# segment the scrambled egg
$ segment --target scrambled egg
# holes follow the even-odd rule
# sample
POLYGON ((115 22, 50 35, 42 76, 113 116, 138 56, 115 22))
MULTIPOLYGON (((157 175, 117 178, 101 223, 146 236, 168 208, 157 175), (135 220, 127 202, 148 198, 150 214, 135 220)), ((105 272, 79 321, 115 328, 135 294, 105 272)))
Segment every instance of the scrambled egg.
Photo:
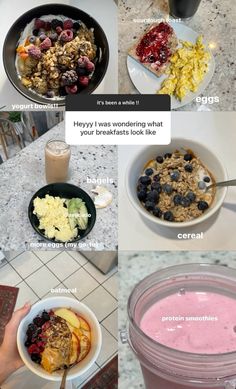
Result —
POLYGON ((202 36, 199 36, 195 44, 187 41, 181 41, 182 47, 177 50, 170 59, 170 65, 166 73, 170 76, 163 81, 160 89, 156 94, 166 94, 173 95, 181 101, 189 92, 196 92, 205 75, 208 70, 208 67, 210 56, 209 52, 205 50, 202 40, 202 36))
POLYGON ((65 242, 70 240, 77 236, 78 232, 77 228, 71 229, 69 222, 68 213, 68 209, 64 205, 66 200, 59 197, 55 197, 47 195, 42 199, 38 197, 34 199, 34 209, 33 213, 38 217, 40 223, 38 228, 45 230, 45 236, 51 239, 54 238, 59 241, 65 242))

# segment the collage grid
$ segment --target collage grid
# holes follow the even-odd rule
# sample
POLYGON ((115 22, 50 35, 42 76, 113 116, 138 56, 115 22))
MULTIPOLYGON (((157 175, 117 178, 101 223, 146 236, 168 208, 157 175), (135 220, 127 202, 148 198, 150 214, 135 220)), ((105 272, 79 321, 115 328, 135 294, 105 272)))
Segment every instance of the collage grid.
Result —
POLYGON ((86 381, 96 374, 104 366, 117 354, 117 310, 118 306, 117 295, 117 268, 115 268, 105 275, 103 274, 82 255, 78 252, 52 251, 23 252, 15 251, 5 253, 5 260, 1 263, 0 267, 3 271, 0 274, 0 284, 5 284, 19 288, 19 293, 16 308, 20 307, 27 301, 33 304, 42 299, 53 296, 51 289, 61 288, 68 289, 78 289, 73 293, 56 293, 56 296, 69 296, 78 300, 84 303, 93 310, 101 325, 102 333, 102 350, 95 364, 81 377, 73 381, 77 388, 82 388, 86 381))

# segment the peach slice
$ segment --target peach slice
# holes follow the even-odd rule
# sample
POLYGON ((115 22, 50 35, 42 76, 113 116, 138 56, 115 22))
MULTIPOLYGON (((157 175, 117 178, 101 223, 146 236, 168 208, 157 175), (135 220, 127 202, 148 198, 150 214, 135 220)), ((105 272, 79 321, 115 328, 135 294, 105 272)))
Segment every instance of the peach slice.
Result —
POLYGON ((59 308, 54 311, 55 315, 56 315, 62 318, 68 322, 69 324, 78 329, 80 328, 80 321, 75 313, 70 310, 66 308, 59 308))
POLYGON ((87 336, 83 335, 82 336, 80 339, 80 351, 77 362, 79 362, 86 357, 89 352, 91 347, 91 343, 87 336))
POLYGON ((80 328, 85 330, 86 331, 90 331, 90 327, 88 323, 85 319, 78 315, 77 316, 80 321, 80 328))
POLYGON ((72 333, 72 340, 70 356, 69 363, 70 365, 75 363, 76 362, 78 357, 80 353, 80 343, 77 337, 72 333))

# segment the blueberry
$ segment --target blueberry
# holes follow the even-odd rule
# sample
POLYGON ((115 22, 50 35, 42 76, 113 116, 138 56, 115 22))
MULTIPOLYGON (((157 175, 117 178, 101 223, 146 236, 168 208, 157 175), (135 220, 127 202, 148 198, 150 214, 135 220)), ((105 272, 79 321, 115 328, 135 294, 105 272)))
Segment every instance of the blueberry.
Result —
POLYGON ((138 193, 139 191, 144 190, 146 191, 147 190, 147 186, 140 183, 138 183, 137 188, 138 193))
POLYGON ((51 22, 51 26, 53 30, 54 28, 54 31, 57 27, 61 27, 63 30, 63 22, 57 19, 53 19, 51 22))
POLYGON ((159 202, 159 195, 157 191, 154 190, 150 192, 147 195, 147 201, 149 201, 157 203, 159 202))
POLYGON ((82 25, 83 24, 79 21, 75 22, 73 24, 73 29, 78 30, 82 25))
POLYGON ((205 201, 199 201, 198 204, 198 209, 202 211, 204 211, 209 208, 209 206, 207 202, 205 201))
POLYGON ((36 363, 40 364, 41 362, 41 358, 40 354, 34 353, 32 353, 31 356, 31 360, 36 363))
POLYGON ((36 41, 36 37, 34 35, 30 37, 29 40, 30 43, 34 43, 36 41))
POLYGON ((178 194, 176 194, 173 199, 175 205, 180 205, 182 200, 182 196, 178 194))
POLYGON ((50 315, 45 311, 43 311, 42 316, 42 318, 45 322, 50 320, 50 315))
POLYGON ((145 170, 145 174, 148 176, 151 176, 153 173, 153 169, 152 168, 148 168, 145 170))
POLYGON ((41 33, 39 37, 40 41, 43 42, 47 37, 45 33, 41 33))
POLYGON ((155 207, 155 203, 152 201, 146 201, 145 206, 145 207, 148 211, 152 211, 155 207))
POLYGON ((56 96, 55 95, 54 91, 47 91, 47 96, 48 98, 52 98, 56 96))
POLYGON ((170 153, 166 153, 164 156, 165 159, 173 157, 172 156, 172 154, 170 153))
POLYGON ((145 201, 146 199, 146 194, 147 196, 146 190, 142 190, 138 192, 137 195, 139 200, 141 201, 145 201))
POLYGON ((56 32, 52 32, 47 36, 51 39, 50 40, 54 42, 58 40, 58 34, 56 32))
POLYGON ((33 33, 34 36, 38 36, 39 30, 40 29, 34 29, 32 33, 33 33))
POLYGON ((173 190, 172 186, 169 184, 164 184, 162 187, 163 191, 168 194, 171 194, 173 190))
POLYGON ((187 161, 191 161, 193 157, 192 154, 188 153, 187 152, 184 156, 184 160, 187 161))
POLYGON ((147 176, 142 176, 139 178, 139 182, 144 185, 149 186, 147 185, 151 184, 151 178, 147 176))
POLYGON ((84 76, 88 75, 88 72, 86 68, 82 68, 78 66, 76 69, 77 74, 80 76, 84 76))
POLYGON ((192 192, 191 191, 187 193, 186 197, 192 202, 194 202, 196 199, 196 195, 192 192))
POLYGON ((162 191, 162 187, 160 183, 158 182, 152 182, 151 187, 151 189, 156 191, 158 191, 156 192, 160 194, 162 191))
POLYGON ((171 180, 174 181, 178 181, 180 177, 180 175, 179 171, 174 171, 170 173, 171 180))
POLYGON ((157 174, 153 176, 153 181, 159 182, 160 180, 160 174, 157 174))
POLYGON ((33 321, 33 322, 36 326, 41 327, 43 325, 43 321, 42 318, 41 318, 38 316, 34 318, 33 321))
POLYGON ((199 181, 198 183, 198 187, 201 191, 202 190, 206 189, 206 183, 203 181, 199 181))
POLYGON ((207 176, 206 175, 203 179, 204 182, 209 183, 211 180, 211 178, 207 176))
POLYGON ((181 205, 186 208, 187 207, 189 207, 191 203, 190 199, 187 197, 183 197, 181 201, 181 205))
POLYGON ((174 216, 172 212, 170 211, 168 211, 164 213, 164 220, 172 222, 174 220, 174 216))
POLYGON ((157 208, 154 208, 153 213, 154 216, 160 218, 161 218, 163 213, 159 207, 155 207, 157 208))
POLYGON ((190 164, 188 164, 184 166, 185 171, 191 173, 193 170, 193 166, 190 164))
POLYGON ((157 156, 156 159, 157 162, 161 164, 161 162, 162 164, 164 160, 162 156, 157 156))
POLYGON ((31 341, 28 339, 27 339, 24 344, 27 349, 31 344, 31 341))

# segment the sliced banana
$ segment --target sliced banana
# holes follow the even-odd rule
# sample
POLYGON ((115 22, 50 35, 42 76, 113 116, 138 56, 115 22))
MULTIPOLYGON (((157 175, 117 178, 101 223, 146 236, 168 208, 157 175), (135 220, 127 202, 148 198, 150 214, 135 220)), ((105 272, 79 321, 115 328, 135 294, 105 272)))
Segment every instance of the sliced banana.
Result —
POLYGON ((100 186, 98 186, 90 191, 96 194, 94 201, 95 207, 98 208, 104 208, 108 206, 112 201, 112 194, 107 188, 100 186))

